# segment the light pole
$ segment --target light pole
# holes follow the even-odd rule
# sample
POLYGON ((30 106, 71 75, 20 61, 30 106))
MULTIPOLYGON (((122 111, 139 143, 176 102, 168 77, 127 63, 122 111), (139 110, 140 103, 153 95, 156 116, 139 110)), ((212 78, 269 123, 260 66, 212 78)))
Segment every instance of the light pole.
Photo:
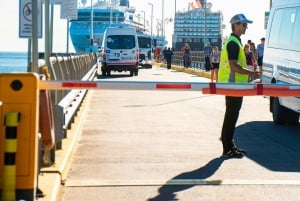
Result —
POLYGON ((153 35, 153 4, 151 3, 149 3, 147 4, 151 6, 151 38, 153 35))
POLYGON ((161 29, 162 33, 162 36, 164 36, 164 32, 165 34, 164 29, 164 0, 162 0, 162 28, 161 26, 162 30, 161 29))
POLYGON ((90 42, 91 48, 92 48, 94 41, 94 31, 93 28, 94 30, 93 23, 94 23, 93 20, 93 14, 94 16, 93 11, 93 3, 92 2, 94 1, 91 0, 91 26, 90 35, 91 33, 90 38, 90 42))
POLYGON ((145 30, 145 11, 140 11, 143 13, 144 17, 144 32, 145 30))
POLYGON ((206 38, 207 30, 206 32, 207 28, 207 12, 206 8, 207 10, 206 0, 204 0, 204 21, 205 19, 204 26, 205 26, 204 31, 203 47, 204 49, 206 42, 207 39, 206 38))

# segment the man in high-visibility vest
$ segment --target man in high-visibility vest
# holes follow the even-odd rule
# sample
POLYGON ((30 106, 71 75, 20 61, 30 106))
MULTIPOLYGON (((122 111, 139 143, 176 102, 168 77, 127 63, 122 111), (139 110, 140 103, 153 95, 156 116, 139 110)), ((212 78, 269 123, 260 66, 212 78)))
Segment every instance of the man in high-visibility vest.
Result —
MULTIPOLYGON (((237 14, 232 17, 230 21, 232 29, 232 33, 228 39, 224 43, 221 53, 218 82, 248 83, 249 76, 256 79, 259 75, 258 72, 252 72, 247 69, 247 65, 246 58, 240 36, 246 33, 247 25, 253 21, 247 19, 244 14, 237 14)), ((236 123, 238 119, 240 109, 243 101, 243 97, 237 97, 225 96, 226 110, 222 129, 221 138, 223 146, 223 156, 229 158, 241 158, 246 154, 245 150, 237 148, 235 144, 233 139, 236 123)))

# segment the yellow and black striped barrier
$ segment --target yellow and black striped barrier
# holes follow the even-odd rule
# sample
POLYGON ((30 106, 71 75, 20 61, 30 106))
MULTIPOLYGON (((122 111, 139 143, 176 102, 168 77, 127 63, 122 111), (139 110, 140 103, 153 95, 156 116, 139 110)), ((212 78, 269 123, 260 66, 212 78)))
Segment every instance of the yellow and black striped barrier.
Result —
POLYGON ((4 154, 4 162, 3 179, 2 200, 3 201, 12 201, 16 200, 16 165, 17 143, 17 130, 18 124, 20 117, 20 113, 18 112, 8 112, 5 116, 5 133, 4 154))
POLYGON ((31 200, 36 200, 37 181, 38 171, 38 123, 39 89, 38 85, 39 81, 39 76, 34 73, 9 73, 5 74, 0 74, 0 134, 0 201, 31 200))

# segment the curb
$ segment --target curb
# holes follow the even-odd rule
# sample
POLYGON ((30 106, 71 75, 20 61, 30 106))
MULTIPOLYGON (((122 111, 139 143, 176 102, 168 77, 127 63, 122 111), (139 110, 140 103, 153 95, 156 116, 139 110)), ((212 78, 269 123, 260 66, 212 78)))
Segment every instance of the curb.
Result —
MULTIPOLYGON (((176 70, 177 71, 186 73, 196 75, 202 77, 204 77, 210 79, 210 74, 211 76, 210 72, 208 72, 192 68, 185 68, 181 66, 173 65, 171 67, 172 70, 176 70)), ((160 63, 156 63, 154 62, 153 64, 159 67, 166 68, 167 68, 166 64, 160 63)))

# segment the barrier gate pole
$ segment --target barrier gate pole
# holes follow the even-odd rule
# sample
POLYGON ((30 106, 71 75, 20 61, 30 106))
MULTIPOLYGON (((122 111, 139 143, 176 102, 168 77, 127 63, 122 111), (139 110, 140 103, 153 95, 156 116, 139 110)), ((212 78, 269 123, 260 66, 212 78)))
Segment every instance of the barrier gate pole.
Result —
POLYGON ((20 113, 18 112, 8 112, 5 116, 5 127, 6 125, 5 134, 4 155, 4 161, 3 182, 2 197, 2 201, 12 201, 16 200, 16 164, 17 142, 17 128, 20 117, 20 113))

